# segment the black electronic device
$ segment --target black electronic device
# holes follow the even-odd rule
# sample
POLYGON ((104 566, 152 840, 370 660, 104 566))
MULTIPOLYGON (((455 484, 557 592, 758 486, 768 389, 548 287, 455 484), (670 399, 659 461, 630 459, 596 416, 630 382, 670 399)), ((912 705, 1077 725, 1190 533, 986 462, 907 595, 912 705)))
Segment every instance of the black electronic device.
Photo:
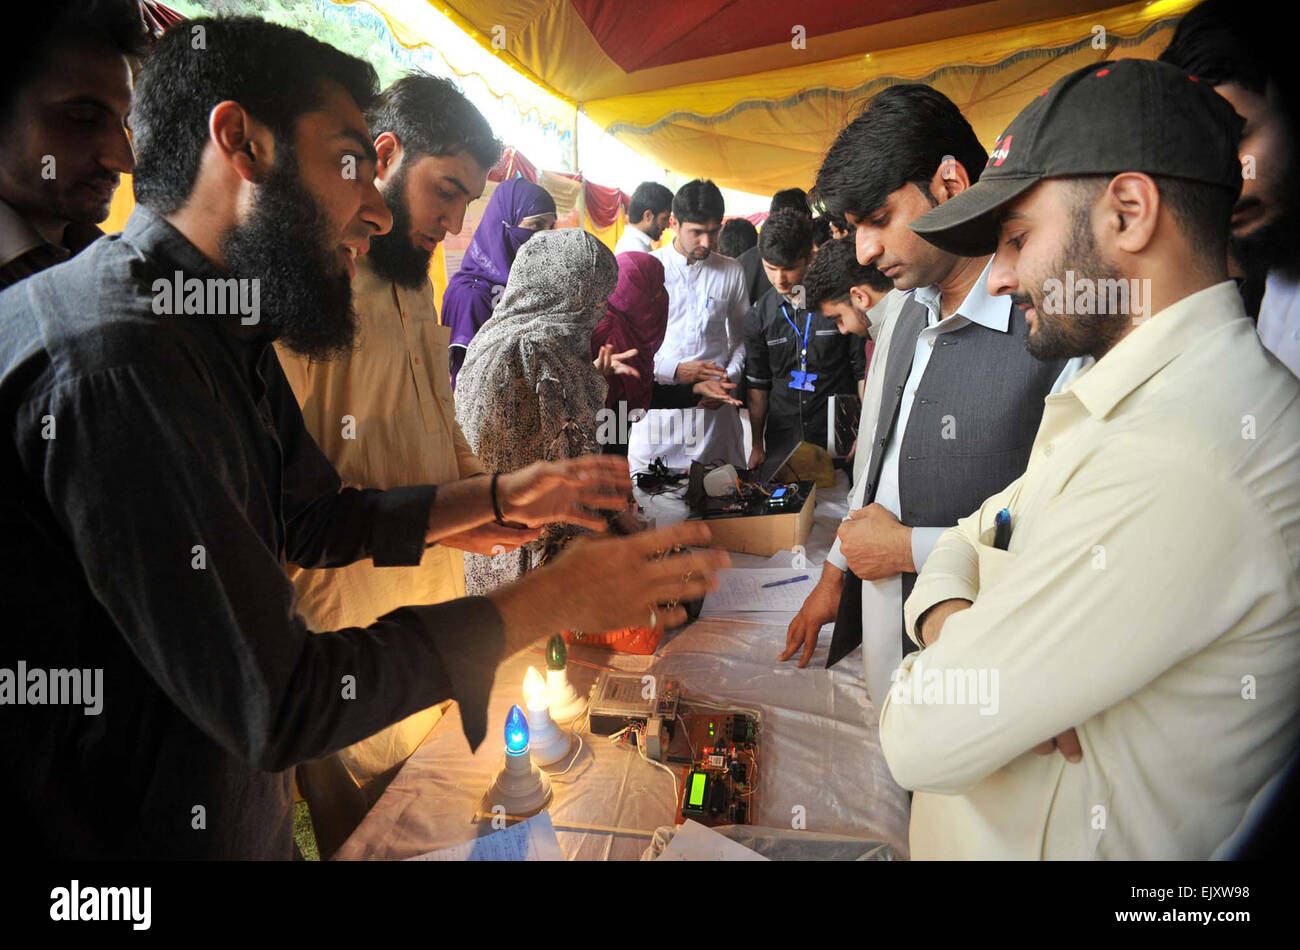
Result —
POLYGON ((692 462, 685 499, 692 518, 713 520, 717 519, 797 512, 811 495, 815 485, 814 481, 767 482, 756 479, 754 470, 749 470, 738 476, 738 494, 722 497, 710 497, 703 488, 703 478, 710 469, 698 462, 692 462))
POLYGON ((648 494, 660 494, 680 487, 680 483, 686 479, 687 473, 681 470, 668 468, 661 457, 656 457, 646 470, 632 474, 637 487, 648 494))
POLYGON ((773 489, 766 502, 766 507, 771 511, 783 511, 792 507, 797 500, 798 496, 797 488, 785 485, 781 485, 773 489))

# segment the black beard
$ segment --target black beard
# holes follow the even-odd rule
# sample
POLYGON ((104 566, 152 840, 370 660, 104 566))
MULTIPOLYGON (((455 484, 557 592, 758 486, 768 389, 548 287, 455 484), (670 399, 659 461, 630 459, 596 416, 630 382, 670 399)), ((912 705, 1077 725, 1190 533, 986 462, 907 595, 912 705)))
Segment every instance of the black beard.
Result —
POLYGON ((332 228, 314 197, 299 179, 296 156, 287 148, 259 189, 247 221, 225 233, 220 243, 221 252, 233 276, 260 280, 261 319, 273 338, 281 340, 289 349, 314 360, 328 360, 349 351, 358 332, 350 278, 338 261, 337 246, 332 243, 332 228))
MULTIPOLYGON (((1099 313, 1083 315, 1045 314, 1041 300, 1033 300, 1031 294, 1012 295, 1013 302, 1022 307, 1033 306, 1037 312, 1037 319, 1026 340, 1026 349, 1031 356, 1042 361, 1053 361, 1089 355, 1099 359, 1123 336, 1132 320, 1130 313, 1099 313)), ((1100 256, 1093 237, 1087 208, 1081 206, 1074 210, 1070 240, 1050 269, 1049 274, 1063 280, 1067 269, 1096 281, 1120 279, 1121 275, 1100 256)))
POLYGON ((431 253, 413 244, 410 235, 411 218, 405 195, 406 166, 404 163, 385 186, 381 193, 393 217, 392 229, 385 234, 372 236, 368 256, 372 269, 380 276, 408 289, 417 289, 427 282, 431 253))
MULTIPOLYGON (((1262 281, 1269 271, 1276 269, 1292 279, 1300 277, 1300 186, 1289 172, 1281 177, 1283 193, 1276 197, 1279 203, 1278 214, 1273 221, 1254 230, 1244 237, 1229 237, 1229 248, 1231 255, 1248 278, 1262 281)), ((1292 161, 1291 166, 1300 172, 1299 163, 1292 161)))

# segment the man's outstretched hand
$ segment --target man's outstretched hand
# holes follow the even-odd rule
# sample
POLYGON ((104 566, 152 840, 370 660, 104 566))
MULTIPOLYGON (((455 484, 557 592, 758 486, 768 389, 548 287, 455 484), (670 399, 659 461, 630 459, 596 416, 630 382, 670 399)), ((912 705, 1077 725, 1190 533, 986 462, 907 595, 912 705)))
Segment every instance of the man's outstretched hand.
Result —
POLYGON ((711 360, 695 360, 678 363, 675 374, 675 380, 679 383, 696 383, 708 380, 725 380, 727 376, 726 368, 711 360))
POLYGON ((811 659, 817 645, 821 628, 836 619, 844 582, 844 574, 828 563, 818 583, 809 594, 795 617, 788 626, 785 651, 778 657, 779 661, 785 661, 801 650, 801 655, 796 665, 800 668, 805 667, 811 659))
POLYGON ((737 388, 737 384, 724 380, 715 380, 711 379, 696 383, 692 387, 694 394, 701 396, 699 406, 710 409, 716 409, 726 405, 739 407, 744 404, 731 393, 737 388))
POLYGON ((561 522, 603 531, 606 526, 605 516, 586 509, 621 511, 626 507, 628 496, 632 489, 627 460, 621 456, 591 455, 560 462, 537 462, 518 471, 500 475, 498 482, 498 498, 505 520, 536 527, 553 522, 561 522))
POLYGON ((684 625, 688 617, 683 603, 700 598, 718 586, 717 572, 731 565, 727 552, 707 549, 660 557, 655 556, 674 547, 707 545, 711 533, 703 523, 685 523, 629 536, 586 536, 575 539, 553 562, 490 594, 508 628, 507 650, 514 651, 538 638, 568 629, 593 633, 651 625, 652 614, 657 628, 666 629, 684 625))

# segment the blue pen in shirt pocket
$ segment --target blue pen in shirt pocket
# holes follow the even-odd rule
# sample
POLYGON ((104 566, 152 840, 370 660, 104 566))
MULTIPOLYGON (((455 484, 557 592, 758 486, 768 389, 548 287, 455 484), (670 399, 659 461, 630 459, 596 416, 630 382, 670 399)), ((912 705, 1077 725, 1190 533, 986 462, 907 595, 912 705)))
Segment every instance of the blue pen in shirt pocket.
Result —
POLYGON ((1000 550, 1007 550, 1011 535, 1011 514, 1008 508, 1002 508, 995 517, 994 547, 1000 550))

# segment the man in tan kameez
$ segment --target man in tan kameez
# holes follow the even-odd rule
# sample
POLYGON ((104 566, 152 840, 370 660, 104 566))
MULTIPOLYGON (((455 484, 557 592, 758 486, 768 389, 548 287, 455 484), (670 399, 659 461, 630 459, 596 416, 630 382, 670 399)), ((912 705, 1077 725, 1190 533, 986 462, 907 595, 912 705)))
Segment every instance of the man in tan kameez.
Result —
MULTIPOLYGON (((448 367, 448 329, 440 325, 428 269, 432 252, 447 233, 459 233, 467 204, 481 195, 500 148, 484 118, 449 81, 427 76, 408 76, 387 88, 367 117, 378 159, 376 183, 395 219, 389 233, 372 238, 369 254, 356 259, 352 293, 359 323, 357 346, 348 354, 327 362, 310 361, 278 346, 280 360, 302 410, 306 426, 346 483, 374 488, 448 482, 485 474, 455 421, 448 367)), ((329 570, 290 568, 301 614, 319 631, 368 623, 404 605, 437 603, 464 596, 463 549, 489 554, 496 544, 512 548, 537 534, 488 525, 429 548, 418 567, 376 568, 368 560, 329 570)), ((441 717, 444 706, 414 714, 337 754, 370 803, 441 717)), ((320 831, 320 811, 334 807, 353 790, 334 762, 298 775, 309 803, 331 798, 334 802, 312 810, 320 831)))

